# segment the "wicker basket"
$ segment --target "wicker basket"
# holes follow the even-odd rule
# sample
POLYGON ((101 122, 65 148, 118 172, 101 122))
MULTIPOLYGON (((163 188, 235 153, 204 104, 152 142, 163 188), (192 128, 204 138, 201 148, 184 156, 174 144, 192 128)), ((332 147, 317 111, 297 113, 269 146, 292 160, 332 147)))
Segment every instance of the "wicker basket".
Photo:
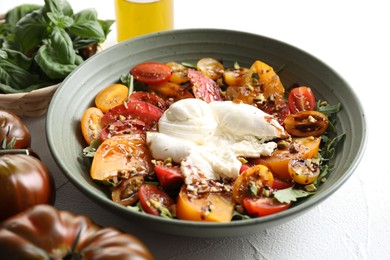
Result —
POLYGON ((30 92, 10 94, 0 94, 0 109, 4 109, 12 112, 20 116, 33 117, 41 116, 46 114, 49 105, 52 97, 59 86, 59 84, 35 90, 30 92))

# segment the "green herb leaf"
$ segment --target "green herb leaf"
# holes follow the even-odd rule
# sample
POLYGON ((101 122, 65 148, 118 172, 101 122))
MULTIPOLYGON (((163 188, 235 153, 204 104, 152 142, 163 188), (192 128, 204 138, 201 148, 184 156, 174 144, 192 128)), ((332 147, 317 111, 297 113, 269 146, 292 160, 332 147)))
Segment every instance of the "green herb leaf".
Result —
POLYGON ((273 193, 275 198, 280 202, 283 203, 288 203, 292 202, 297 201, 298 198, 306 197, 311 195, 315 193, 313 192, 309 192, 302 190, 297 189, 293 189, 293 187, 290 187, 290 188, 279 190, 278 190, 273 193))
POLYGON ((106 36, 105 32, 99 22, 97 18, 97 15, 96 10, 92 9, 88 9, 82 11, 78 13, 73 16, 74 22, 74 23, 69 29, 70 32, 78 36, 85 38, 92 38, 96 39, 100 42, 104 41, 104 40, 106 36))

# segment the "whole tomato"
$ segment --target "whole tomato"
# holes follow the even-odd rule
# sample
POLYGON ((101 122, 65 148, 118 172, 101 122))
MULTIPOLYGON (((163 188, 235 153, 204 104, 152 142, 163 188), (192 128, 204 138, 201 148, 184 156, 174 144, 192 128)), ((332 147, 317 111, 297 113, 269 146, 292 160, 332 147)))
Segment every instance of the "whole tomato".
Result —
POLYGON ((53 204, 55 197, 55 188, 53 179, 49 171, 41 161, 33 156, 24 154, 5 154, 0 156, 0 222, 18 213, 23 211, 32 206, 39 204, 53 204))
POLYGON ((26 148, 31 146, 31 138, 29 130, 26 126, 18 116, 8 111, 4 110, 0 110, 0 142, 6 138, 6 147, 2 148, 8 148, 15 149, 26 148))
POLYGON ((132 235, 124 233, 114 228, 106 227, 101 227, 95 224, 88 218, 84 216, 76 215, 67 211, 61 211, 49 205, 37 205, 7 220, 0 224, 0 247, 1 257, 5 259, 115 259, 119 260, 124 259, 154 259, 148 248, 142 242, 132 235))

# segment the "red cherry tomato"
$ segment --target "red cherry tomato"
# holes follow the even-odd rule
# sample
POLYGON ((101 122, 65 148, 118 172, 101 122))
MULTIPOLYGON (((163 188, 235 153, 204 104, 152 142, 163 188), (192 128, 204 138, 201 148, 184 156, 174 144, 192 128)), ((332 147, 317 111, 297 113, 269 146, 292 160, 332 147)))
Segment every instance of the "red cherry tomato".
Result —
POLYGON ((170 78, 172 74, 172 70, 168 65, 156 62, 146 62, 138 64, 131 69, 130 74, 134 76, 135 79, 139 81, 144 83, 153 85, 165 82, 167 82, 170 78))
POLYGON ((252 216, 257 217, 265 216, 277 213, 285 210, 289 208, 290 207, 290 203, 281 203, 274 198, 267 197, 263 197, 257 198, 246 197, 243 202, 245 209, 248 213, 248 214, 252 216))
POLYGON ((310 88, 305 86, 300 86, 302 87, 293 88, 289 94, 288 101, 289 108, 291 112, 292 113, 296 113, 302 111, 307 111, 316 110, 316 104, 315 97, 313 93, 310 88))
POLYGON ((172 214, 175 203, 171 197, 166 193, 160 189, 156 186, 151 184, 145 184, 140 187, 138 194, 140 202, 142 208, 145 212, 153 215, 160 216, 164 215, 168 212, 172 214))
POLYGON ((289 181, 285 181, 278 178, 274 176, 274 181, 272 187, 272 188, 276 190, 280 190, 288 188, 292 186, 293 184, 293 182, 289 181))
POLYGON ((131 119, 118 120, 102 129, 100 135, 100 139, 102 142, 109 138, 116 135, 127 134, 138 134, 145 133, 146 129, 146 125, 143 121, 138 119, 130 118, 131 119))
POLYGON ((184 182, 184 180, 180 170, 180 166, 171 166, 159 165, 155 165, 154 167, 155 173, 159 181, 160 185, 164 188, 169 189, 173 189, 180 188, 184 182))

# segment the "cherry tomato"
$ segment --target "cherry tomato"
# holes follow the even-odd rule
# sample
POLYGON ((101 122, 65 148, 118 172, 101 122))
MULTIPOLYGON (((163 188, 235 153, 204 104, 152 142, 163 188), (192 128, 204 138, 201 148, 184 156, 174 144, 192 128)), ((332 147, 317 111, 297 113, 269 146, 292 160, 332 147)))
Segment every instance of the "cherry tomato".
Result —
POLYGON ((107 139, 112 137, 116 135, 129 134, 140 134, 145 133, 145 132, 147 128, 145 124, 142 120, 130 118, 131 119, 128 119, 118 120, 113 123, 108 125, 101 130, 100 136, 100 140, 103 142, 107 139))
POLYGON ((143 184, 138 191, 139 195, 140 203, 142 208, 145 212, 156 216, 160 216, 165 214, 168 212, 173 215, 173 208, 175 203, 171 197, 166 193, 160 189, 156 186, 151 184, 143 184))
POLYGON ((110 109, 115 107, 121 104, 126 101, 128 95, 128 91, 129 91, 128 87, 122 84, 111 84, 98 93, 95 98, 95 103, 96 107, 100 109, 103 113, 105 113, 110 109))
POLYGON ((176 189, 181 187, 184 182, 184 179, 181 173, 180 167, 178 166, 170 166, 160 165, 156 164, 154 167, 155 173, 160 185, 164 188, 169 189, 176 189))
POLYGON ((185 83, 189 81, 188 74, 188 68, 184 66, 181 64, 174 62, 168 62, 167 64, 172 70, 172 74, 170 80, 172 82, 177 84, 181 84, 185 83))
POLYGON ((224 72, 224 66, 218 61, 212 58, 203 58, 198 61, 196 66, 198 71, 200 72, 209 78, 213 80, 215 80, 220 79, 224 72))
POLYGON ((55 190, 54 181, 51 174, 42 162, 36 158, 32 156, 24 154, 6 154, 0 156, 0 222, 5 219, 23 211, 34 205, 41 204, 53 204, 55 197, 55 190))
POLYGON ((98 48, 98 44, 89 44, 89 45, 81 49, 79 49, 79 53, 84 60, 85 60, 93 56, 97 52, 98 48))
POLYGON ((146 138, 144 134, 126 134, 124 135, 116 135, 104 141, 98 148, 93 159, 90 171, 91 179, 98 180, 110 180, 115 179, 128 178, 135 173, 139 175, 147 175, 153 173, 153 166, 151 162, 151 157, 145 140, 146 138))
POLYGON ((149 250, 140 240, 133 236, 122 232, 114 228, 97 226, 92 220, 85 216, 77 215, 67 211, 60 211, 51 206, 45 205, 39 205, 30 208, 20 214, 16 215, 0 224, 0 250, 2 259, 146 259, 153 259, 153 256, 149 250))
POLYGON ((188 71, 191 84, 192 84, 192 89, 195 97, 199 99, 201 99, 207 102, 208 103, 212 101, 220 101, 222 100, 220 88, 217 86, 216 82, 206 76, 200 72, 197 71, 192 69, 189 69, 188 71))
POLYGON ((144 176, 142 175, 137 175, 129 178, 123 179, 115 186, 111 193, 112 200, 117 203, 124 206, 129 206, 135 204, 138 200, 139 199, 138 194, 139 189, 144 183, 144 176))
POLYGON ((273 183, 273 176, 270 170, 266 166, 262 165, 255 165, 241 173, 235 181, 233 185, 233 198, 237 203, 242 204, 245 197, 253 197, 257 196, 261 193, 264 186, 272 187, 273 183))
POLYGON ((293 88, 289 94, 288 101, 288 105, 290 110, 293 114, 301 111, 305 111, 316 110, 316 104, 315 97, 313 93, 310 88, 305 86, 300 86, 302 87, 293 88))
POLYGON ((103 112, 99 109, 95 107, 89 107, 84 113, 81 120, 81 128, 83 136, 88 145, 94 140, 97 140, 101 134, 103 128, 101 122, 102 117, 104 116, 103 112))
POLYGON ((250 71, 248 70, 250 69, 241 67, 239 68, 230 68, 225 70, 223 74, 223 78, 225 83, 229 86, 239 86, 243 84, 245 75, 250 71))
POLYGON ((101 121, 104 127, 115 122, 118 120, 131 119, 138 119, 144 122, 146 131, 153 129, 162 115, 163 111, 159 108, 149 103, 142 101, 134 101, 130 100, 125 104, 120 105, 115 107, 111 109, 102 117, 101 121))
POLYGON ((172 69, 167 65, 162 63, 154 62, 146 62, 138 64, 131 69, 130 74, 133 75, 135 79, 141 82, 152 85, 157 84, 168 81, 170 78, 172 73, 172 69))
POLYGON ((289 208, 291 203, 281 203, 274 198, 269 197, 265 197, 255 198, 246 197, 243 201, 243 204, 245 209, 248 213, 250 215, 254 217, 258 217, 265 216, 277 213, 285 210, 289 208))
POLYGON ((316 111, 301 111, 294 114, 287 116, 284 121, 284 125, 287 132, 294 136, 301 137, 315 136, 319 136, 323 134, 327 130, 328 124, 328 120, 327 116, 320 112, 316 111))
POLYGON ((27 148, 31 146, 31 138, 29 130, 23 122, 18 116, 11 112, 4 110, 0 110, 0 142, 6 139, 6 148, 11 149, 20 149, 27 148))
POLYGON ((306 185, 311 183, 315 181, 318 177, 320 173, 320 170, 319 159, 315 158, 311 159, 294 159, 289 161, 288 168, 289 172, 292 179, 293 180, 297 183, 306 185))
POLYGON ((140 91, 136 91, 138 92, 134 92, 130 95, 129 100, 134 101, 141 101, 149 103, 155 106, 163 111, 165 111, 167 107, 166 102, 160 97, 152 93, 140 91))

